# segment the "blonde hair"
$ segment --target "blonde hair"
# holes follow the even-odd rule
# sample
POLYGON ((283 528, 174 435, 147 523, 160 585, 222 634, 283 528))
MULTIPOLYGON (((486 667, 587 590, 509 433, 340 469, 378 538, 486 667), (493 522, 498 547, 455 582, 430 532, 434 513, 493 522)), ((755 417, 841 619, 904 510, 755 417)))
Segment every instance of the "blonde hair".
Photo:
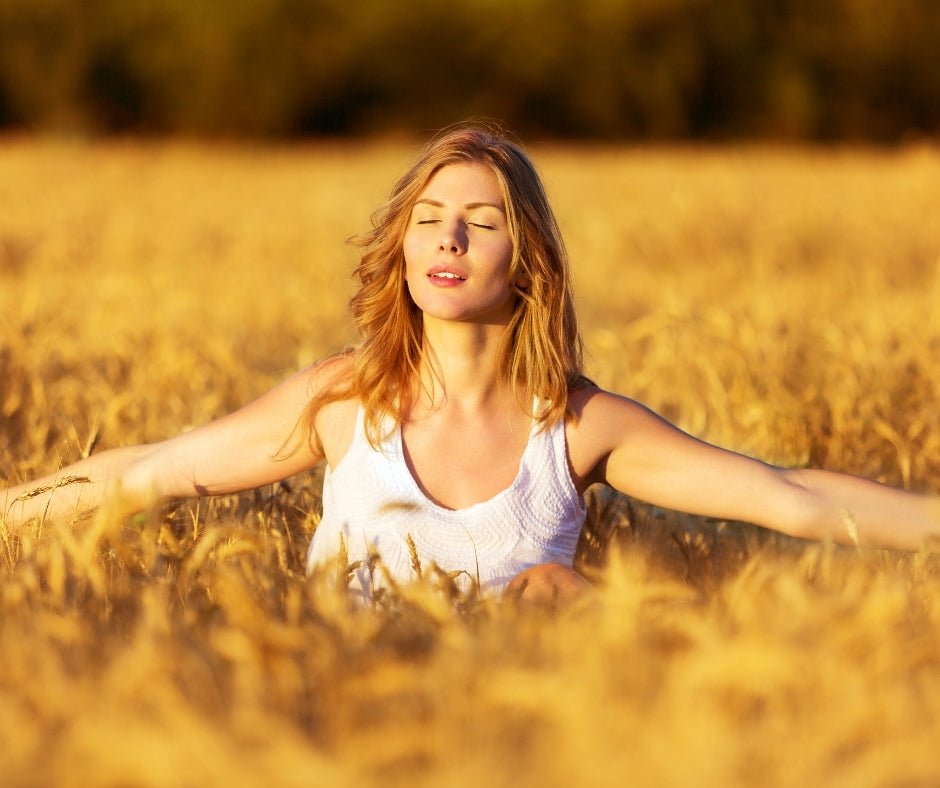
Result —
POLYGON ((363 404, 367 439, 375 447, 386 437, 381 427, 387 415, 397 424, 408 414, 418 390, 423 349, 422 314, 410 296, 405 279, 403 241, 414 204, 436 171, 450 164, 472 162, 490 166, 502 190, 513 249, 508 278, 517 303, 505 332, 498 381, 518 393, 521 406, 544 426, 555 423, 568 413, 568 390, 586 381, 582 375, 582 342, 577 328, 566 248, 539 175, 525 152, 501 128, 489 123, 467 122, 445 129, 424 145, 410 169, 397 181, 386 203, 373 214, 371 230, 350 240, 363 251, 354 275, 360 285, 350 302, 352 315, 362 339, 349 354, 353 365, 311 400, 305 412, 305 433, 314 436, 313 420, 321 407, 331 401, 357 396, 363 404), (542 404, 537 414, 532 412, 536 399, 542 404))

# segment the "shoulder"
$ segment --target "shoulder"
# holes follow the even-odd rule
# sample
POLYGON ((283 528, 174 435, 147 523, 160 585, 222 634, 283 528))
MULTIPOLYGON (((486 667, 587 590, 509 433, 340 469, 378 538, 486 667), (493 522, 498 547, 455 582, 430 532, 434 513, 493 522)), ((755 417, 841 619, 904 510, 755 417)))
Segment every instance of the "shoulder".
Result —
POLYGON ((625 396, 605 390, 593 384, 589 384, 570 390, 568 403, 571 416, 570 422, 575 431, 590 432, 609 424, 610 419, 617 420, 651 414, 650 410, 638 402, 625 396))
POLYGON ((571 415, 566 426, 566 437, 572 471, 584 487, 594 482, 595 470, 604 463, 611 453, 632 438, 639 440, 649 433, 650 427, 654 424, 664 423, 660 417, 638 402, 625 396, 605 390, 593 385, 574 388, 569 394, 569 411, 571 415))
POLYGON ((353 351, 345 351, 320 359, 297 374, 306 377, 309 387, 311 396, 316 396, 327 391, 332 387, 342 385, 351 379, 354 371, 355 357, 353 351))
POLYGON ((350 354, 336 354, 319 360, 295 372, 273 388, 271 392, 285 397, 289 397, 304 403, 311 402, 342 386, 346 380, 350 380, 353 368, 353 360, 350 354))

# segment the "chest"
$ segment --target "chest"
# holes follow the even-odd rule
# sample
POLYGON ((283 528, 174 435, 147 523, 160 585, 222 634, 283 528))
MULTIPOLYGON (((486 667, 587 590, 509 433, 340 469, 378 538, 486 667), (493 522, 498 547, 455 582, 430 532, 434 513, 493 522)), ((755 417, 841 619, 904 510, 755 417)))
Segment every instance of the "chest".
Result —
POLYGON ((429 499, 441 506, 451 509, 461 509, 490 499, 511 486, 516 478, 531 433, 531 424, 528 418, 511 421, 507 419, 473 420, 441 413, 402 425, 401 436, 404 459, 414 480, 429 499))

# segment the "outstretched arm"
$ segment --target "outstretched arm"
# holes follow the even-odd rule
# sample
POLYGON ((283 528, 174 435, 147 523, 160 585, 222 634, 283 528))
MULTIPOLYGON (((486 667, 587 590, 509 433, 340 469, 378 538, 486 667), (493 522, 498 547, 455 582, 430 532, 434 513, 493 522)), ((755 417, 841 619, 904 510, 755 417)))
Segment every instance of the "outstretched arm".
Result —
POLYGON ((690 436, 632 400, 597 391, 584 399, 579 429, 584 431, 584 444, 594 449, 587 481, 605 483, 629 495, 665 507, 706 516, 750 522, 802 538, 830 539, 843 544, 862 544, 889 548, 917 550, 940 538, 940 497, 903 491, 858 477, 817 469, 785 470, 708 444, 690 436))
POLYGON ((323 457, 305 441, 290 442, 305 407, 322 382, 323 369, 329 362, 301 371, 245 407, 197 429, 159 443, 113 449, 98 453, 34 482, 0 490, 0 518, 13 527, 35 518, 63 519, 88 513, 109 499, 124 513, 131 513, 163 499, 233 492, 271 483, 312 467, 323 457), (296 451, 282 451, 286 443, 296 451))
MULTIPOLYGON (((7 526, 18 526, 35 519, 58 520, 81 516, 97 508, 117 486, 129 468, 155 447, 143 445, 105 450, 39 479, 0 490, 0 523, 5 522, 7 526)), ((146 506, 146 500, 132 501, 129 487, 120 503, 130 513, 146 506)))

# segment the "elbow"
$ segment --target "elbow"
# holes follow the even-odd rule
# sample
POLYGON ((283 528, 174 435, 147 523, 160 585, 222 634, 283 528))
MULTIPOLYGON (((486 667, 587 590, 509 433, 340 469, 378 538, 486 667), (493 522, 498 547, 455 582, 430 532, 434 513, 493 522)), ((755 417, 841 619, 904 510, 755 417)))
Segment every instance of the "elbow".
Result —
POLYGON ((121 503, 122 508, 130 513, 143 510, 167 497, 162 491, 155 460, 159 444, 133 447, 133 452, 122 469, 114 478, 114 491, 121 503))
POLYGON ((790 536, 811 540, 819 540, 833 537, 828 525, 832 521, 830 501, 806 481, 805 471, 797 470, 782 471, 785 486, 784 504, 781 508, 778 521, 770 526, 790 536))

